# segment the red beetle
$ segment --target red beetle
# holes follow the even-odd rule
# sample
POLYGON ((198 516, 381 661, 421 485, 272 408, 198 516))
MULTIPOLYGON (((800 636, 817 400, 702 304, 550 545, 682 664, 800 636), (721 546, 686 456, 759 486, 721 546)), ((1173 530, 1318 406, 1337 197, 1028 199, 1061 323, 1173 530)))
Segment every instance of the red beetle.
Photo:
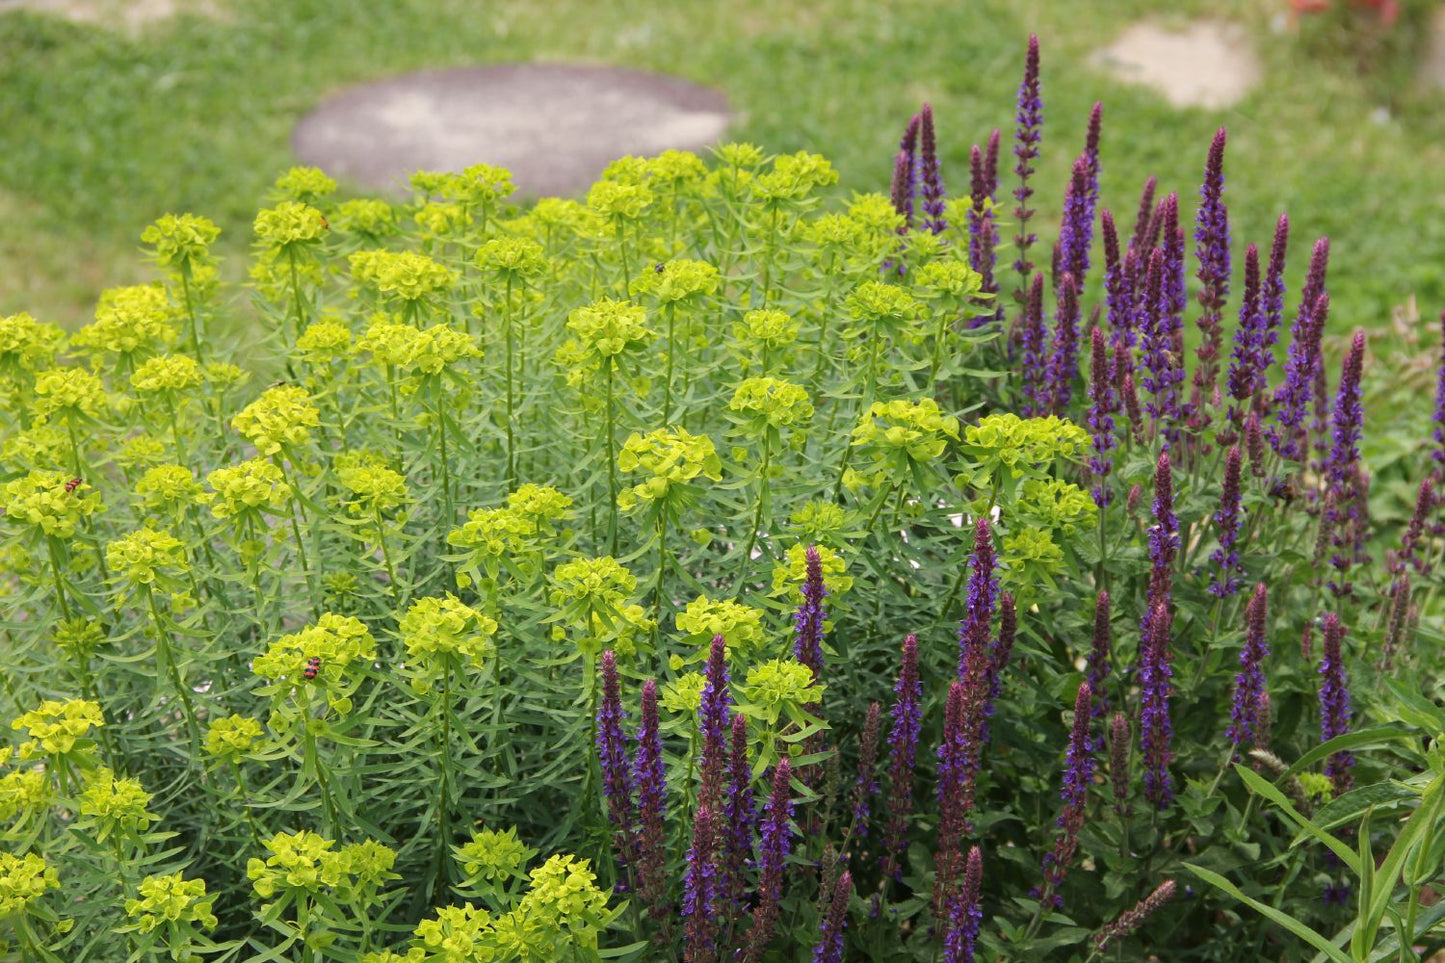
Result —
POLYGON ((313 656, 308 659, 303 673, 306 680, 313 680, 317 677, 321 664, 321 657, 313 656))

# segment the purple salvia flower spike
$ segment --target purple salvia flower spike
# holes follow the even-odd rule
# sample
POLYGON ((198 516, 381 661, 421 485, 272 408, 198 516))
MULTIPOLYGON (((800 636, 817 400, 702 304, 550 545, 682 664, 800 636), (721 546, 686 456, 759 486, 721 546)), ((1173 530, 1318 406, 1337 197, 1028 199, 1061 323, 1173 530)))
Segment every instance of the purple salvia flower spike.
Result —
MULTIPOLYGON (((988 694, 984 709, 985 719, 992 716, 995 702, 1002 693, 1003 674, 1009 664, 1016 636, 1017 626, 1016 608, 1013 596, 1009 593, 1003 593, 1000 598, 999 610, 1000 614, 1000 626, 998 635, 990 652, 988 671, 988 694)), ((987 729, 986 724, 983 730, 983 740, 987 740, 987 729)))
POLYGON ((1313 388, 1316 366, 1320 364, 1319 345, 1328 309, 1328 297, 1324 287, 1328 264, 1329 240, 1323 236, 1315 244, 1298 311, 1291 332, 1291 339, 1286 358, 1283 383, 1274 396, 1276 428, 1269 433, 1276 452, 1286 460, 1302 460, 1306 453, 1300 443, 1300 437, 1305 431, 1306 411, 1313 388))
POLYGON ((1015 171, 1020 183, 1013 193, 1016 203, 1014 217, 1017 227, 1015 242, 1017 253, 1014 269, 1019 277, 1014 299, 1022 303, 1034 266, 1028 257, 1029 248, 1037 238, 1027 227, 1034 212, 1028 205, 1034 192, 1028 181, 1034 172, 1033 164, 1039 156, 1042 135, 1043 107, 1040 89, 1039 66, 1039 44, 1037 35, 1030 35, 1024 75, 1018 92, 1014 154, 1017 160, 1015 171))
POLYGON ((717 819, 706 805, 701 805, 696 812, 692 836, 692 844, 686 855, 682 912, 686 918, 685 935, 686 948, 685 959, 691 963, 710 963, 718 959, 716 941, 718 920, 714 910, 717 899, 717 872, 715 864, 715 846, 718 833, 717 819))
POLYGON ((1151 569, 1148 594, 1150 605, 1170 600, 1172 581, 1172 567, 1180 539, 1177 519, 1174 508, 1171 462, 1167 451, 1162 451, 1156 463, 1153 509, 1155 523, 1148 531, 1148 544, 1151 569))
POLYGON ((1066 272, 1060 280, 1052 349, 1047 368, 1048 389, 1048 412, 1061 416, 1066 413, 1072 398, 1073 384, 1078 368, 1078 347, 1079 311, 1078 292, 1074 275, 1066 272))
POLYGON ((815 681, 821 678, 823 666, 822 641, 826 616, 823 607, 823 600, 827 594, 823 576, 821 557, 816 546, 809 546, 805 552, 805 579, 801 590, 802 600, 794 618, 795 636, 794 653, 797 660, 811 669, 815 681))
POLYGON ((1022 406, 1024 416, 1037 416, 1045 413, 1048 404, 1047 357, 1045 353, 1045 325, 1043 315, 1043 278, 1041 274, 1035 274, 1030 285, 1023 316, 1021 337, 1022 353, 1021 361, 1022 379, 1025 396, 1022 406))
POLYGON ((1056 906, 1062 905, 1057 894, 1078 847, 1078 835, 1083 826, 1087 812, 1088 790, 1093 780, 1094 764, 1089 723, 1092 715, 1090 686, 1085 682, 1080 684, 1077 694, 1061 792, 1063 808, 1055 826, 1059 831, 1052 849, 1044 858, 1045 900, 1056 906))
POLYGON ((649 680, 644 684, 641 700, 641 714, 634 757, 633 780, 636 787, 639 826, 637 866, 639 874, 639 890, 648 907, 648 916, 656 922, 666 921, 671 912, 667 897, 669 882, 665 875, 667 858, 666 805, 667 786, 660 736, 656 680, 649 680))
POLYGON ((1095 949, 1102 954, 1112 942, 1129 936, 1149 917, 1155 913, 1175 895, 1177 888, 1174 880, 1166 880, 1132 908, 1098 931, 1093 940, 1095 949))
POLYGON ((1287 214, 1281 214, 1277 222, 1260 297, 1261 310, 1264 316, 1263 327, 1264 337, 1260 344, 1259 370, 1262 379, 1274 360, 1273 350, 1278 340, 1280 326, 1282 322, 1286 289, 1283 274, 1285 268, 1289 231, 1289 222, 1287 214))
POLYGON ((1256 245, 1249 244, 1245 254, 1245 279, 1243 299, 1239 313, 1232 354, 1227 374, 1226 385, 1232 401, 1229 411, 1229 424, 1220 431, 1219 439, 1221 444, 1232 444, 1241 430, 1245 412, 1252 410, 1254 400, 1263 386, 1264 371, 1261 365, 1262 355, 1268 356, 1268 349, 1262 349, 1264 336, 1263 325, 1265 320, 1260 301, 1260 276, 1259 253, 1256 245))
POLYGON ((1241 494, 1242 455, 1238 446, 1232 446, 1227 453, 1224 478, 1219 509, 1213 517, 1219 545, 1209 557, 1214 566, 1208 592, 1219 598, 1227 598, 1239 590, 1243 565, 1237 543, 1242 515, 1241 494))
POLYGON ((1096 503, 1101 509, 1108 506, 1112 495, 1109 479, 1113 465, 1112 451, 1115 446, 1115 426, 1112 412, 1115 410, 1108 356, 1103 330, 1096 326, 1091 330, 1090 383, 1090 407, 1086 423, 1092 438, 1092 452, 1088 465, 1095 482, 1092 494, 1096 503))
POLYGON ((1142 386, 1148 395, 1143 407, 1150 416, 1153 430, 1156 434, 1163 425, 1172 423, 1178 417, 1177 400, 1173 387, 1173 368, 1175 364, 1171 334, 1169 330, 1163 287, 1168 258, 1163 250, 1155 249, 1149 257, 1143 292, 1144 311, 1141 328, 1144 372, 1142 386))
MULTIPOLYGON (((968 254, 970 267, 981 276, 979 291, 984 294, 997 294, 995 275, 997 231, 994 221, 993 205, 996 188, 996 168, 991 174, 989 169, 990 157, 993 164, 997 163, 998 131, 994 130, 989 145, 990 154, 986 154, 975 145, 972 149, 970 159, 970 194, 971 204, 968 215, 968 254)), ((993 313, 987 317, 1000 318, 1003 307, 995 303, 993 313)), ((983 323, 987 318, 975 319, 975 324, 983 323)))
POLYGON ((820 926, 820 935, 812 956, 813 963, 844 963, 844 931, 846 927, 848 903, 853 893, 852 874, 845 870, 839 877, 834 887, 828 910, 820 926))
POLYGON ((967 814, 971 807, 970 762, 972 752, 967 731, 967 709, 964 683, 956 680, 951 683, 946 701, 943 734, 938 750, 937 791, 939 803, 938 846, 935 856, 936 868, 933 902, 936 911, 946 906, 947 895, 958 873, 959 847, 967 826, 967 814))
POLYGON ((635 862, 636 810, 624 728, 625 714, 621 706, 619 685, 614 652, 610 649, 602 653, 600 670, 603 684, 603 695, 597 711, 595 740, 602 777, 602 790, 614 831, 614 845, 619 865, 619 886, 626 874, 626 868, 635 862))
POLYGON ((974 963, 977 939, 982 923, 981 893, 982 877, 982 856, 979 846, 972 846, 969 851, 964 871, 963 882, 957 895, 950 901, 945 935, 943 963, 974 963))
MULTIPOLYGON (((1074 275, 1076 286, 1082 287, 1090 265, 1090 250, 1093 232, 1089 157, 1082 154, 1074 163, 1070 182, 1065 195, 1063 218, 1059 239, 1058 272, 1074 275)), ((1096 195, 1098 189, 1096 183, 1092 189, 1096 195)))
POLYGON ((937 235, 941 233, 948 227, 944 218, 945 200, 945 189, 942 179, 931 105, 925 102, 920 113, 920 182, 921 204, 923 215, 922 227, 937 235))
POLYGON ((1162 601, 1154 603, 1141 640, 1138 673, 1141 696, 1140 738, 1144 772, 1143 785, 1145 799, 1161 810, 1166 809, 1173 797, 1173 785, 1168 766, 1172 760, 1172 725, 1170 717, 1169 701, 1173 691, 1170 661, 1170 638, 1172 619, 1168 605, 1162 601))
POLYGON ((958 679, 966 682, 973 667, 978 666, 978 679, 986 678, 982 667, 987 665, 991 636, 991 626, 998 595, 997 558, 993 544, 992 529, 986 516, 980 516, 974 524, 974 541, 965 607, 965 616, 960 625, 960 650, 958 666, 958 679))
POLYGON ((1154 247, 1154 234, 1151 228, 1155 207, 1155 194, 1158 180, 1153 176, 1148 176, 1142 189, 1134 227, 1128 246, 1129 251, 1144 254, 1154 247))
POLYGON ((1431 456, 1434 464, 1432 473, 1437 481, 1445 475, 1445 310, 1440 317, 1441 340, 1435 403, 1433 437, 1437 445, 1431 456))
MULTIPOLYGON (((1335 613, 1326 613, 1323 622, 1323 654, 1319 672, 1321 679, 1319 691, 1322 743, 1346 734, 1350 731, 1351 700, 1343 663, 1343 647, 1344 629, 1335 613)), ((1336 797, 1352 787, 1353 754, 1347 751, 1332 753, 1326 762, 1325 773, 1330 779, 1336 797)))
POLYGON ((1110 594, 1101 588, 1097 595, 1091 650, 1089 655, 1087 679, 1093 698, 1092 704, 1094 717, 1101 717, 1109 712, 1109 702, 1105 687, 1111 672, 1111 657, 1112 639, 1110 594))
POLYGON ((724 858, 722 862, 723 878, 719 886, 719 894, 735 908, 741 905, 749 856, 752 849, 752 828, 756 819, 748 758, 748 739, 746 719, 740 712, 732 717, 727 795, 724 812, 726 823, 723 829, 724 858))
POLYGON ((1436 504, 1434 485, 1430 476, 1420 481, 1414 510, 1405 532, 1402 537, 1400 550, 1393 558, 1389 567, 1392 574, 1399 574, 1406 571, 1407 566, 1422 574, 1428 571, 1425 557, 1420 550, 1425 534, 1427 520, 1436 504))
POLYGON ((1353 542, 1354 526, 1358 523, 1363 504, 1355 489, 1360 457, 1359 445, 1362 429, 1361 381, 1365 347, 1365 334, 1357 330, 1345 360, 1333 412, 1332 445, 1325 466, 1326 483, 1330 494, 1321 522, 1330 532, 1333 551, 1329 562, 1336 572, 1329 585, 1337 596, 1350 595, 1351 589, 1348 574, 1359 553, 1353 542))
POLYGON ((1381 655, 1378 665, 1379 671, 1387 674, 1393 671, 1396 654, 1400 649, 1410 602, 1411 586, 1411 576, 1407 570, 1399 574, 1392 585, 1390 595, 1391 600, 1384 641, 1381 648, 1381 655))
POLYGON ((731 719, 731 698, 724 637, 719 634, 712 639, 699 710, 699 730, 702 740, 702 747, 700 803, 716 814, 721 814, 727 752, 727 740, 731 719))
POLYGON ((901 879, 902 861, 907 845, 907 821, 912 810, 914 775, 917 747, 922 721, 922 693, 918 670, 917 638, 910 634, 904 641, 899 677, 894 689, 896 698, 892 711, 892 725, 889 738, 890 758, 890 785, 887 834, 884 844, 883 872, 886 878, 901 879))
POLYGON ((1106 208, 1102 211, 1100 216, 1105 255, 1105 286, 1110 346, 1117 350, 1121 344, 1131 349, 1136 342, 1135 319, 1133 308, 1134 295, 1132 278, 1134 260, 1132 252, 1121 258, 1117 229, 1112 212, 1106 208))
POLYGON ((854 835, 858 839, 867 838, 872 799, 879 791, 876 773, 876 767, 881 719, 881 707, 877 701, 872 701, 869 706, 859 746, 858 770, 852 794, 854 835))
POLYGON ((1230 286, 1230 231, 1227 207, 1223 200, 1224 180, 1223 163, 1227 135, 1225 127, 1219 127, 1210 146, 1195 229, 1195 254, 1198 264, 1196 276, 1200 283, 1198 298, 1202 311, 1198 324, 1202 337, 1197 352, 1198 361, 1191 395, 1190 410, 1193 428, 1201 428, 1209 420, 1205 410, 1213 395, 1217 381, 1222 333, 1222 317, 1230 286))
POLYGON ((1265 691, 1264 663, 1269 653, 1267 637, 1267 586, 1262 582, 1257 584, 1246 610, 1246 643, 1240 655, 1240 672, 1236 675, 1231 711, 1231 721, 1227 734, 1237 753, 1242 747, 1260 745, 1258 712, 1261 698, 1265 691))
POLYGON ((770 793, 760 829, 757 856, 758 873, 757 904, 753 911, 752 927, 748 935, 746 960, 760 961, 772 937, 779 914, 779 906, 783 891, 785 861, 791 849, 791 823, 793 811, 791 784, 792 773, 790 760, 785 755, 773 770, 770 793))
POLYGON ((1266 473, 1265 463, 1266 453, 1264 436, 1258 411, 1251 411, 1245 424, 1245 442, 1250 464, 1251 474, 1262 479, 1266 473))

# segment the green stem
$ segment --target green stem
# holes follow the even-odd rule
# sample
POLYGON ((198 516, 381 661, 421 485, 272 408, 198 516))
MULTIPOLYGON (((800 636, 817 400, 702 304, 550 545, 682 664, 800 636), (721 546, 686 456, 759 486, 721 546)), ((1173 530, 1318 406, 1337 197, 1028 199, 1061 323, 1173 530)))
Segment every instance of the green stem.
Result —
POLYGON ((752 551, 756 543, 758 533, 763 523, 763 519, 768 500, 768 479, 771 455, 771 429, 765 429, 762 446, 762 452, 758 477, 759 487, 757 500, 745 547, 741 557, 741 575, 739 581, 739 591, 750 567, 752 551))
POLYGON ((506 482, 508 493, 516 488, 516 472, 514 426, 515 403, 514 398, 514 343, 512 297, 512 280, 509 273, 506 284, 506 296, 504 314, 505 356, 507 465, 506 470, 506 482))
POLYGON ((53 578, 63 619, 69 620, 72 616, 64 581, 60 568, 56 547, 56 542, 53 537, 47 536, 46 540, 53 578))
POLYGON ((614 363, 611 357, 605 359, 606 420, 604 441, 608 472, 609 494, 608 504, 609 514, 608 538, 611 553, 616 555, 618 544, 617 470, 615 452, 615 413, 614 363))
POLYGON ((157 656, 165 673, 182 704, 192 742, 193 759, 200 759, 200 737, 199 728, 190 692, 184 684, 170 647, 169 634, 155 600, 154 592, 150 585, 145 585, 146 599, 156 633, 157 641, 157 656))
POLYGON ((661 427, 666 427, 669 423, 675 353, 675 321, 676 307, 675 302, 668 302, 665 309, 667 333, 667 343, 664 382, 664 397, 661 414, 661 427))

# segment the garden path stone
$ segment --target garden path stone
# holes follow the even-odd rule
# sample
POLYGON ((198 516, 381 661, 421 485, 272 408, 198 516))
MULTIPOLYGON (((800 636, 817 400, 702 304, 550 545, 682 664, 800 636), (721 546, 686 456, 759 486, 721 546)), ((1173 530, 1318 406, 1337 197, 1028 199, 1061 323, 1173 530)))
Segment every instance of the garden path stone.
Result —
POLYGON ((509 168, 520 194, 532 197, 577 194, 592 184, 610 162, 624 155, 653 155, 667 149, 700 149, 718 141, 730 120, 726 98, 719 92, 670 77, 617 68, 568 65, 518 64, 424 71, 357 86, 334 95, 301 120, 293 134, 292 147, 299 160, 365 189, 405 193, 408 175, 417 169, 458 171, 477 162, 509 168))
POLYGON ((1177 30, 1149 22, 1136 23, 1125 30, 1112 45, 1095 53, 1090 62, 1121 80, 1146 85, 1158 91, 1175 107, 1225 108, 1240 102, 1262 79, 1262 69, 1246 30, 1237 24, 1202 19, 1177 30))

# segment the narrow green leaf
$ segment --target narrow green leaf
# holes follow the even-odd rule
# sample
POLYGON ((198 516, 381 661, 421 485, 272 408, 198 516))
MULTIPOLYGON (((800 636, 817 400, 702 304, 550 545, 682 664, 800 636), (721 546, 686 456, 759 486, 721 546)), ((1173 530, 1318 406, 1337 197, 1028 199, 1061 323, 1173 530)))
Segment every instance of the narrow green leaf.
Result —
POLYGON ((1351 849, 1331 834, 1321 829, 1297 811, 1280 790, 1249 768, 1236 764, 1235 769, 1250 790, 1274 803, 1299 829, 1309 834, 1327 846, 1358 876, 1360 872, 1359 858, 1351 849))
POLYGON ((1185 867, 1203 880, 1242 902, 1322 952, 1327 959, 1342 963, 1357 963, 1321 934, 1289 915, 1275 908, 1249 897, 1223 876, 1193 864, 1185 863, 1185 867))

